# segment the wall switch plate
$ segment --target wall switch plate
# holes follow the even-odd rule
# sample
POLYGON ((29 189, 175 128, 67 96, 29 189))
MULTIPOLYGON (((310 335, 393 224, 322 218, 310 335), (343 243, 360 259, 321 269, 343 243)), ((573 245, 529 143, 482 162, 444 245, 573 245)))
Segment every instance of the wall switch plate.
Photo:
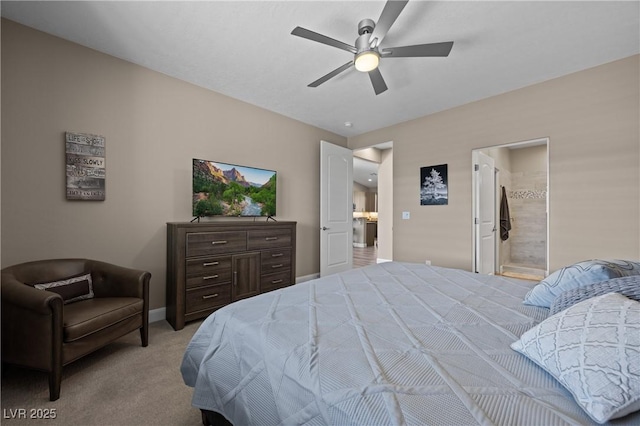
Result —
POLYGON ((403 220, 407 220, 410 219, 410 212, 408 211, 403 211, 402 214, 402 218, 403 220))

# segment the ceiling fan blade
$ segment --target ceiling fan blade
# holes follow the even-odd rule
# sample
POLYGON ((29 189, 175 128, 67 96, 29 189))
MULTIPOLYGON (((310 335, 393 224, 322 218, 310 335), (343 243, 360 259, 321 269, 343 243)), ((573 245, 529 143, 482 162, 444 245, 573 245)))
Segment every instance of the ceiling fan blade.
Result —
POLYGON ((436 43, 407 46, 386 48, 382 49, 381 56, 386 57, 444 57, 448 56, 453 46, 453 42, 442 42, 440 43, 436 43))
POLYGON ((368 73, 376 95, 382 93, 387 90, 387 86, 378 67, 368 73))
POLYGON ((357 53, 357 49, 355 47, 334 39, 298 26, 291 33, 291 34, 314 41, 341 49, 353 53, 357 53))
POLYGON ((399 1, 395 0, 388 0, 375 26, 370 38, 370 42, 375 41, 375 47, 379 46, 383 39, 402 11, 408 2, 408 0, 399 1))
POLYGON ((350 61, 334 70, 324 76, 313 82, 308 85, 308 87, 316 87, 323 83, 339 74, 354 65, 354 61, 350 61))

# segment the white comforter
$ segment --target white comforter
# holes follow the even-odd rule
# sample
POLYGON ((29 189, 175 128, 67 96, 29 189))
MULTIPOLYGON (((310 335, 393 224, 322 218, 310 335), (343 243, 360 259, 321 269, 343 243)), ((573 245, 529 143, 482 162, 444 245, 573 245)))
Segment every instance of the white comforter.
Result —
MULTIPOLYGON (((536 283, 423 265, 389 262, 318 279, 234 303, 216 312, 204 321, 187 348, 181 369, 185 384, 194 387, 193 406, 219 412, 235 425, 306 424, 355 424, 362 425, 417 424, 469 425, 473 424, 534 425, 591 424, 591 420, 575 403, 570 394, 547 373, 509 347, 522 333, 548 316, 548 309, 522 305, 523 295, 536 283)), ((640 422, 639 415, 622 422, 640 422)))

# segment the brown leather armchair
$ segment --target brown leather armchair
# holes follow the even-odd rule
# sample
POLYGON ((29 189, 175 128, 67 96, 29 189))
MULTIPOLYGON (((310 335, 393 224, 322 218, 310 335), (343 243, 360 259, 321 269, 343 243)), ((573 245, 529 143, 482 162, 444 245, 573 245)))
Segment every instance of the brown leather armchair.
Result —
POLYGON ((50 401, 58 400, 60 393, 62 367, 139 328, 143 348, 148 346, 149 284, 151 273, 88 259, 52 259, 24 263, 1 269, 1 300, 2 362, 49 372, 50 401), (83 274, 90 274, 93 288, 93 298, 65 303, 61 295, 48 290, 34 288, 34 284, 63 280, 83 274))

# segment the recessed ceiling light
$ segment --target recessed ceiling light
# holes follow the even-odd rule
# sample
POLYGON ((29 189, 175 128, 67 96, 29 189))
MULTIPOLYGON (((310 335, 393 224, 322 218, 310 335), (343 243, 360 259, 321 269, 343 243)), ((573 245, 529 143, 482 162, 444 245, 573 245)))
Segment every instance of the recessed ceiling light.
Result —
POLYGON ((344 126, 347 127, 352 127, 352 123, 348 121, 344 123, 344 126))

